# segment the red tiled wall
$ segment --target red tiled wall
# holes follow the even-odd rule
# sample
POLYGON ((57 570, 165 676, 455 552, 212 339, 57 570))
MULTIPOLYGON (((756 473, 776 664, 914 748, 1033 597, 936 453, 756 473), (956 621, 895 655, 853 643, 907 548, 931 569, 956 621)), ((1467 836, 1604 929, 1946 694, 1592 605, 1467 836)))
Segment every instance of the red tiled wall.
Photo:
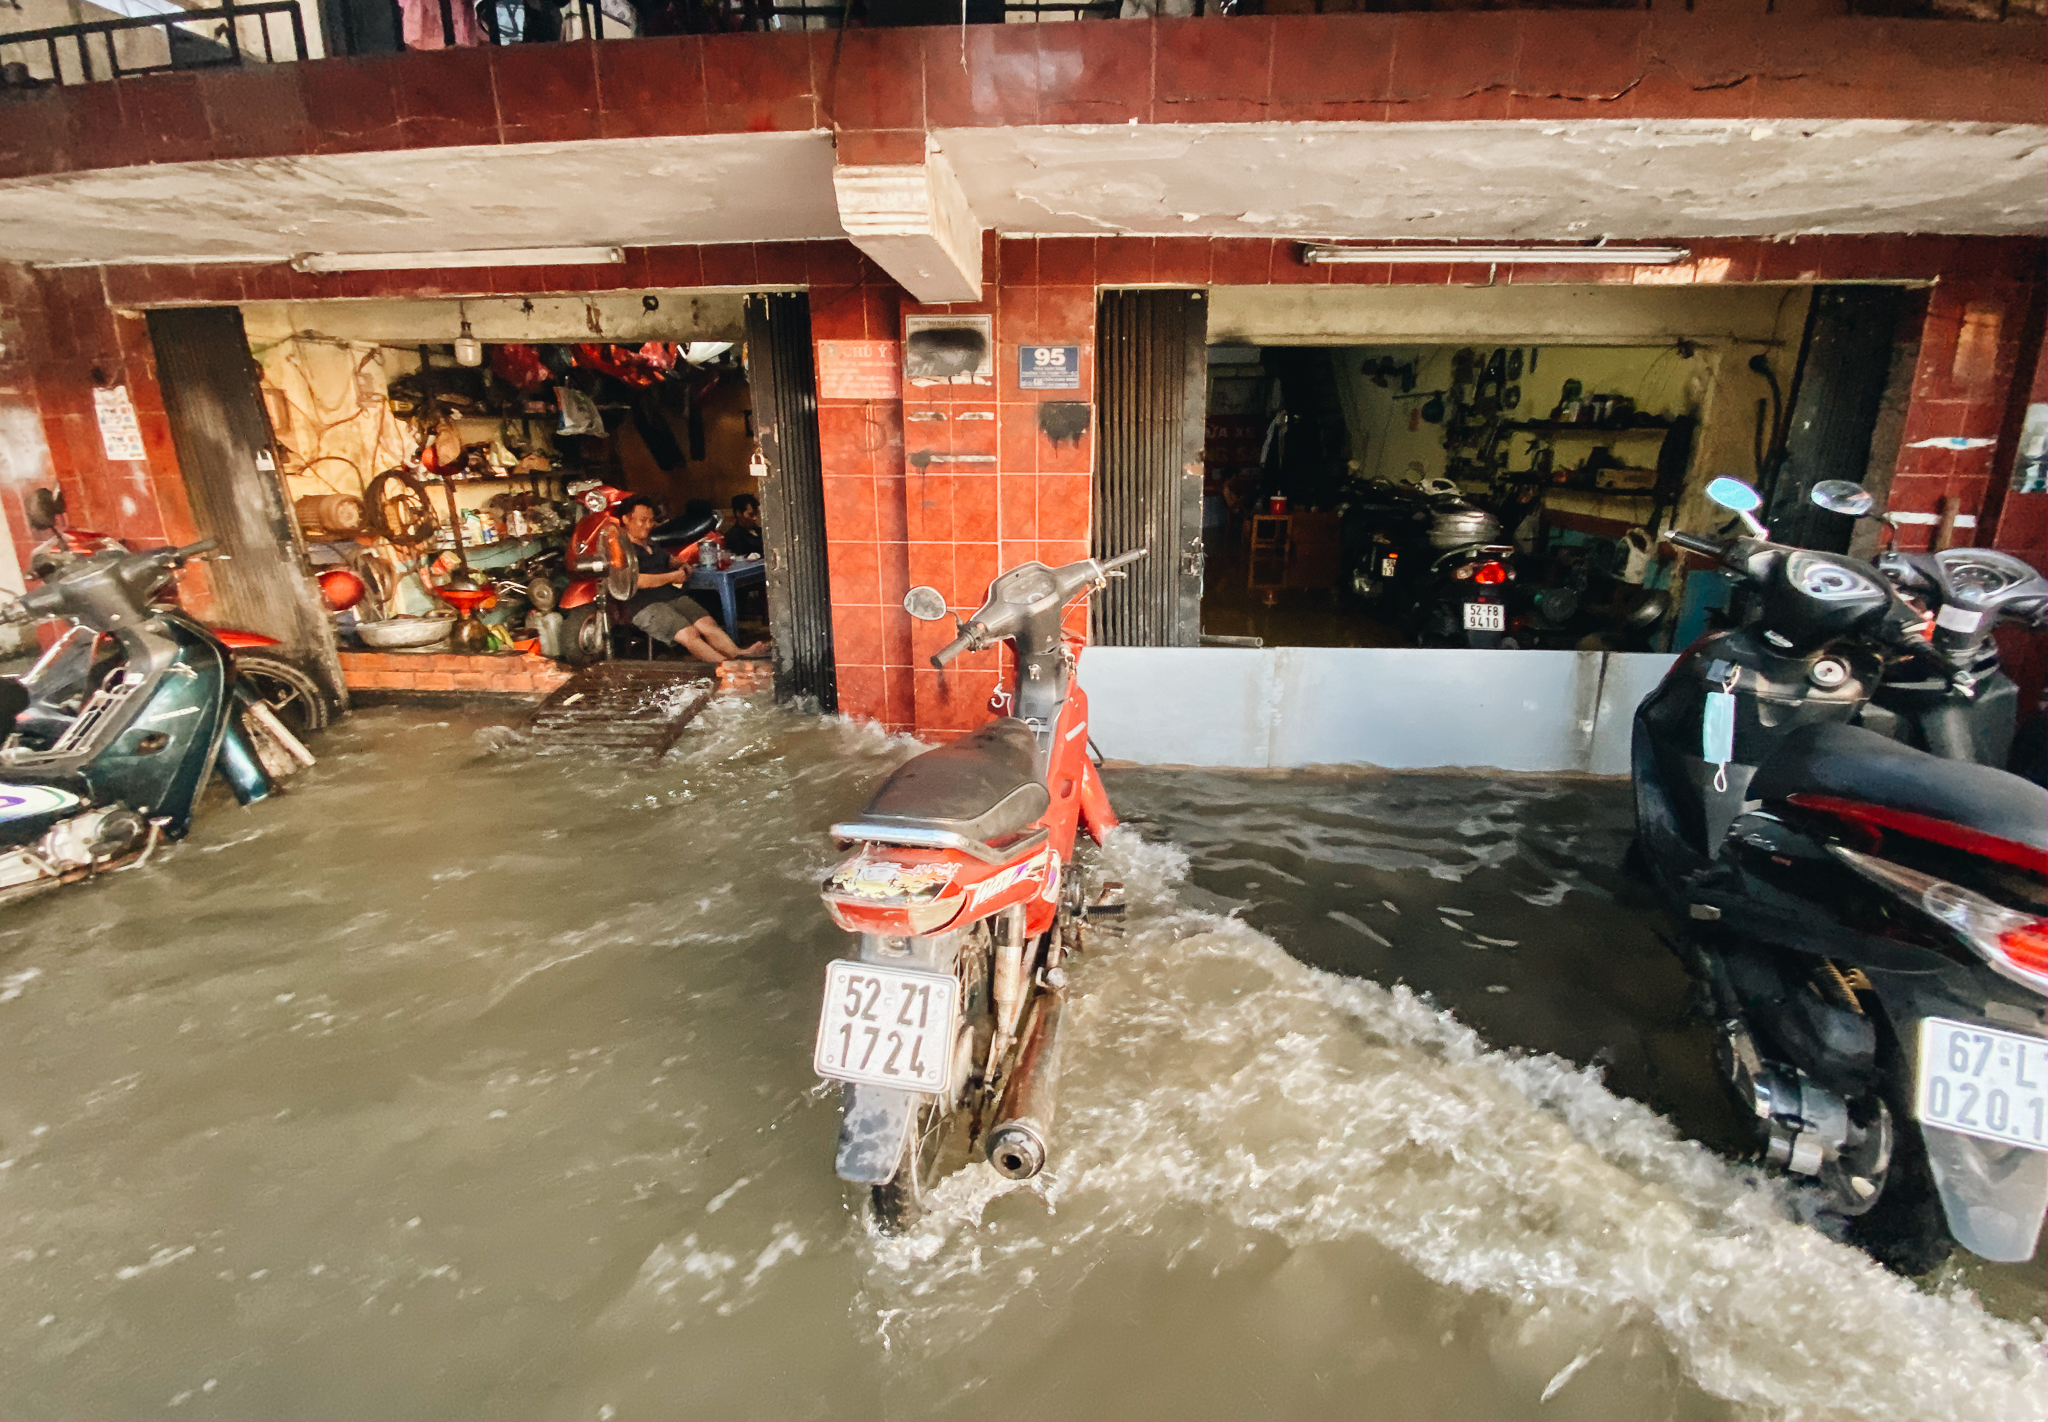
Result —
POLYGON ((2046 45, 2039 25, 1818 17, 1783 0, 1772 15, 1675 6, 1583 14, 1556 10, 1249 17, 1018 26, 949 27, 698 36, 468 49, 144 77, 47 89, 0 105, 0 179, 133 165, 430 148, 775 131, 899 131, 1009 125, 1338 120, 1380 122, 1569 118, 1860 118, 2038 123, 2046 45))
MULTIPOLYGON (((190 542, 198 537, 171 441, 146 323, 140 315, 115 311, 107 300, 103 268, 28 269, 9 265, 0 267, 0 406, 5 418, 6 510, 24 567, 28 550, 43 537, 28 528, 22 501, 35 486, 53 484, 63 490, 70 525, 110 534, 142 546, 190 542), (136 411, 148 459, 142 462, 108 461, 99 431, 93 392, 101 384, 125 385, 136 411)), ((188 606, 203 616, 210 605, 203 565, 193 565, 180 579, 188 606)))

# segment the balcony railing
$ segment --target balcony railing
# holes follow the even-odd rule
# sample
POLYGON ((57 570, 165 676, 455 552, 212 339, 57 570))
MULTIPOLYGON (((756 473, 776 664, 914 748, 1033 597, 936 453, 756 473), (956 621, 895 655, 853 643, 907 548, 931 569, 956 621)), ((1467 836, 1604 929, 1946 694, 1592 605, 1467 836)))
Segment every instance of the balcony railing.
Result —
POLYGON ((312 56, 299 0, 260 0, 242 5, 226 0, 218 7, 92 21, 0 35, 0 87, 21 88, 50 83, 75 83, 172 71, 307 59, 312 56))

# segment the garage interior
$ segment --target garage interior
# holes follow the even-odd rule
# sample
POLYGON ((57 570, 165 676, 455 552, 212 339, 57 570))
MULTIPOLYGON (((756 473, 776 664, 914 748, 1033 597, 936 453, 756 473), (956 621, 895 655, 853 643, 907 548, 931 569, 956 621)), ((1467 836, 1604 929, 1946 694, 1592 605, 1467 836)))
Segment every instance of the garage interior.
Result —
POLYGON ((1390 576, 1402 551, 1415 558, 1424 481, 1499 525, 1486 541, 1509 547, 1511 640, 1520 648, 1570 649, 1609 633, 1644 592, 1666 589, 1670 606, 1655 626, 1632 629, 1632 650, 1665 650, 1703 629, 1714 589, 1703 581, 1688 603, 1685 572, 1658 535, 1672 527, 1715 528, 1727 520, 1699 492, 1711 477, 1729 473, 1768 489, 1779 466, 1811 332, 1812 286, 1724 289, 1549 287, 1319 291, 1311 301, 1285 288, 1218 288, 1211 295, 1203 469, 1203 641, 1214 646, 1387 647, 1449 644, 1416 615, 1417 582, 1390 576))
MULTIPOLYGON (((394 651, 528 652, 576 661, 575 622, 603 614, 603 600, 578 606, 566 547, 578 522, 632 492, 654 499, 661 519, 715 509, 725 528, 708 551, 703 578, 716 586, 692 593, 720 616, 729 590, 733 632, 765 636, 767 610, 758 529, 734 529, 735 496, 757 495, 761 462, 750 388, 742 361, 743 297, 670 292, 598 297, 248 305, 243 316, 294 517, 332 613, 339 647, 394 651)), ((678 656, 625 626, 607 626, 615 655, 678 656)))

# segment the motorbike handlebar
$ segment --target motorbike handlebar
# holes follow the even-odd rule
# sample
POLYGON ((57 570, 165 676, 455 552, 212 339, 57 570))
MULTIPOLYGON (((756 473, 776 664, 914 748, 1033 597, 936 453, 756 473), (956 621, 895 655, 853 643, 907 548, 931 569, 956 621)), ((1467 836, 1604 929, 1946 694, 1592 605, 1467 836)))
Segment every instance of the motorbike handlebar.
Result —
POLYGON ((201 554, 218 549, 218 540, 212 537, 205 537, 191 544, 176 548, 161 550, 156 556, 170 563, 182 563, 201 554))
POLYGON ((1727 549, 1725 545, 1714 540, 1695 535, 1675 531, 1666 534, 1666 542, 1685 550, 1720 560, 1726 556, 1727 549))
POLYGON ((1147 556, 1150 549, 1141 548, 1115 557, 1099 564, 1099 573, 1105 576, 1114 570, 1121 568, 1147 556))
POLYGON ((980 624, 968 624, 954 640, 932 655, 930 662, 935 669, 942 669, 959 655, 973 647, 980 624))

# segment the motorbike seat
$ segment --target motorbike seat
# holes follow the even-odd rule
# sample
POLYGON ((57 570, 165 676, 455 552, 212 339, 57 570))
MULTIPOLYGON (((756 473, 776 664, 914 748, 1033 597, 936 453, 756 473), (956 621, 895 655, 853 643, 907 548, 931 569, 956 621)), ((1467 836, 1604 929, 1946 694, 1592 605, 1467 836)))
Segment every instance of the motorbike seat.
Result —
POLYGON ((1770 801, 1801 793, 1832 796, 1943 820, 2048 852, 2048 790, 1998 768, 1942 758, 1904 745, 1861 727, 1824 723, 1796 730, 1767 758, 1750 783, 1748 795, 1770 801))
POLYGON ((1021 720, 1013 717, 996 720, 955 741, 918 755, 893 772, 875 792, 859 819, 863 826, 937 830, 958 834, 982 844, 1027 829, 1051 803, 1047 789, 1035 773, 1036 734, 1021 720))

